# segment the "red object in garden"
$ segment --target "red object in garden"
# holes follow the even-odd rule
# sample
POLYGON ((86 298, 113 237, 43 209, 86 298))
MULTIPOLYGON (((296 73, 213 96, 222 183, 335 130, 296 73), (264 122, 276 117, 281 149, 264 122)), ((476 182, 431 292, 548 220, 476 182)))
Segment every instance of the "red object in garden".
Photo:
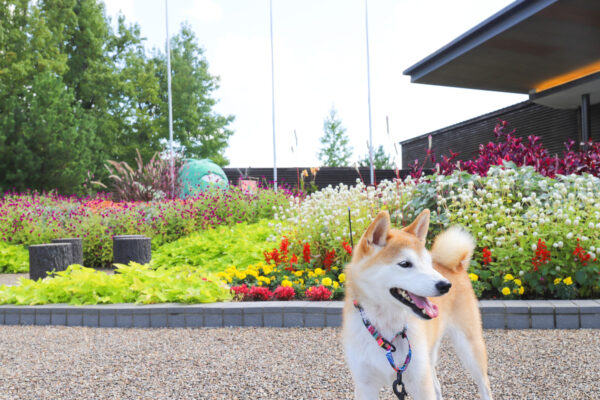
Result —
POLYGON ((288 287, 278 286, 273 293, 273 296, 275 299, 285 301, 294 299, 296 295, 295 291, 292 287, 288 287))
POLYGON ((311 287, 305 291, 305 296, 309 301, 325 301, 330 299, 333 293, 325 287, 321 285, 322 286, 317 286, 311 287))
POLYGON ((272 292, 266 287, 257 286, 253 286, 248 292, 247 296, 250 300, 261 301, 266 301, 270 300, 273 296, 273 292, 272 292))
POLYGON ((351 246, 345 241, 343 241, 342 244, 342 246, 346 252, 350 255, 352 255, 352 250, 353 250, 351 246))
POLYGON ((331 266, 333 263, 335 255, 335 249, 332 250, 326 253, 323 263, 324 267, 328 270, 330 270, 331 266))
POLYGON ((273 249, 273 251, 271 252, 265 252, 263 253, 265 258, 266 263, 271 263, 269 262, 273 261, 277 264, 279 264, 281 261, 280 255, 277 249, 273 249))
POLYGON ((491 255, 491 250, 490 250, 486 247, 485 246, 482 250, 483 254, 483 259, 484 265, 487 265, 492 262, 491 255))
POLYGON ((297 258, 296 254, 292 254, 292 255, 289 261, 289 266, 285 267, 285 271, 286 270, 293 272, 297 270, 294 267, 294 265, 298 263, 298 256, 297 258))
POLYGON ((303 247, 303 259, 306 263, 310 263, 311 259, 311 252, 310 245, 309 243, 305 243, 303 247))
POLYGON ((585 249, 581 247, 579 238, 577 238, 577 246, 573 253, 583 266, 587 266, 587 264, 591 257, 591 255, 584 250, 585 249))
POLYGON ((287 237, 284 237, 281 242, 280 246, 280 250, 281 254, 285 256, 286 255, 288 254, 289 241, 287 237))
POLYGON ((247 295, 249 290, 246 284, 244 284, 240 286, 234 286, 229 290, 233 291, 236 297, 241 297, 243 300, 247 295))
POLYGON ((538 239, 537 248, 535 255, 532 259, 532 263, 534 267, 534 271, 537 271, 539 266, 543 264, 547 264, 549 262, 551 254, 547 249, 546 243, 542 239, 538 239))

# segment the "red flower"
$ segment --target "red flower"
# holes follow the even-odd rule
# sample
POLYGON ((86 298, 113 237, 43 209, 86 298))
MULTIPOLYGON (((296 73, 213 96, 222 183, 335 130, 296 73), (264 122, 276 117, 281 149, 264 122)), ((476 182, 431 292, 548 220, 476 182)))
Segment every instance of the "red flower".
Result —
POLYGON ((273 296, 273 292, 272 292, 266 287, 257 286, 253 286, 248 292, 247 297, 249 299, 257 301, 266 301, 270 300, 273 296))
POLYGON ((310 263, 311 259, 311 252, 310 245, 309 243, 305 243, 303 247, 303 259, 306 263, 310 263))
POLYGON ((287 237, 284 237, 281 242, 280 246, 280 250, 282 255, 287 255, 288 253, 289 241, 287 237))
POLYGON ((343 247, 346 252, 350 255, 352 255, 352 248, 347 242, 343 241, 342 244, 343 247))
POLYGON ((547 264, 549 261, 551 255, 550 251, 548 251, 545 243, 542 239, 538 239, 537 248, 535 255, 532 259, 532 263, 534 267, 533 271, 537 271, 539 266, 543 264, 547 264))
POLYGON ((285 267, 284 269, 292 272, 295 271, 294 265, 298 263, 298 257, 294 254, 292 254, 292 256, 289 261, 289 266, 285 267))
POLYGON ((328 271, 333 263, 335 255, 335 249, 332 250, 326 253, 323 263, 324 267, 328 269, 328 271))
POLYGON ((491 255, 491 250, 490 250, 486 247, 485 246, 482 250, 483 254, 483 259, 484 265, 487 265, 492 262, 491 255))
POLYGON ((273 297, 277 299, 278 300, 290 300, 294 299, 296 295, 295 291, 292 287, 288 287, 278 286, 273 293, 273 297))
POLYGON ((263 252, 266 262, 269 263, 272 261, 273 261, 277 264, 279 264, 281 261, 280 255, 277 249, 273 249, 273 251, 269 253, 269 252, 263 252))
POLYGON ((580 246, 580 240, 581 239, 577 238, 577 246, 573 253, 583 266, 587 266, 587 264, 591 257, 591 255, 584 250, 585 249, 580 246))
POLYGON ((238 298, 244 299, 247 295, 249 290, 246 284, 244 284, 240 286, 232 286, 230 290, 234 292, 235 297, 238 298))
POLYGON ((305 295, 306 298, 311 301, 325 301, 330 299, 333 293, 325 287, 321 285, 321 286, 310 287, 310 288, 306 290, 305 295))

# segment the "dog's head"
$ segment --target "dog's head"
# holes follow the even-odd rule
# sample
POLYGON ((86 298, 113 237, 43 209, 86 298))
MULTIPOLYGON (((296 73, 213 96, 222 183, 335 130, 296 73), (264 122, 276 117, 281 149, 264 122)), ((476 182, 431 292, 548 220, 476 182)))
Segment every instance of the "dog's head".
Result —
POLYGON ((429 210, 424 210, 410 225, 400 230, 390 229, 390 217, 386 211, 380 212, 362 236, 356 248, 347 274, 349 278, 348 286, 352 295, 359 300, 363 299, 386 307, 408 309, 424 319, 435 318, 438 314, 437 306, 431 303, 427 298, 445 294, 450 289, 451 283, 433 268, 431 256, 424 246, 429 225, 429 210))

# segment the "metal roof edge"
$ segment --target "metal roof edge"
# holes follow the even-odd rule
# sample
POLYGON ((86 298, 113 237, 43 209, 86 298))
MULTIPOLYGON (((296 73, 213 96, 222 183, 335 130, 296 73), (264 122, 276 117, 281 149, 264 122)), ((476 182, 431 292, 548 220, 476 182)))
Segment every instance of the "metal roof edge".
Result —
POLYGON ((518 0, 504 8, 430 55, 403 71, 403 75, 411 75, 411 82, 415 82, 430 72, 463 54, 500 33, 535 14, 546 7, 559 1, 560 0, 518 0))
POLYGON ((402 145, 410 143, 414 141, 422 139, 428 137, 430 134, 432 137, 457 128, 467 126, 493 117, 498 116, 504 113, 521 109, 530 106, 535 106, 539 105, 534 103, 529 100, 525 100, 525 101, 508 106, 476 117, 453 124, 437 130, 433 131, 399 142, 402 145))

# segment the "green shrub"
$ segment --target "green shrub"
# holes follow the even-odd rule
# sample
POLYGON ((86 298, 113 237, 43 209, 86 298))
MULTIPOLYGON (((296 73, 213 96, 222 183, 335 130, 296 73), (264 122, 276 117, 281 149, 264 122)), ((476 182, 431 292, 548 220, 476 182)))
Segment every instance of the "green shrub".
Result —
POLYGON ((264 259, 263 252, 269 248, 267 239, 276 233, 272 221, 264 220, 253 224, 242 223, 231 226, 224 226, 197 232, 171 243, 163 245, 153 253, 152 264, 157 267, 169 268, 183 265, 195 267, 208 272, 220 272, 231 265, 249 265, 264 259))
POLYGON ((36 281, 22 278, 17 286, 0 286, 0 303, 26 305, 58 303, 68 303, 77 305, 88 304, 131 303, 164 303, 169 302, 192 303, 205 303, 228 300, 232 297, 227 289, 215 275, 203 273, 196 268, 182 266, 167 268, 161 267, 154 269, 149 266, 132 263, 128 265, 118 265, 116 274, 109 274, 77 265, 69 266, 66 271, 57 272, 55 277, 36 281))
POLYGON ((20 273, 29 271, 29 258, 28 251, 23 246, 15 245, 10 245, 0 241, 0 273, 20 273))

